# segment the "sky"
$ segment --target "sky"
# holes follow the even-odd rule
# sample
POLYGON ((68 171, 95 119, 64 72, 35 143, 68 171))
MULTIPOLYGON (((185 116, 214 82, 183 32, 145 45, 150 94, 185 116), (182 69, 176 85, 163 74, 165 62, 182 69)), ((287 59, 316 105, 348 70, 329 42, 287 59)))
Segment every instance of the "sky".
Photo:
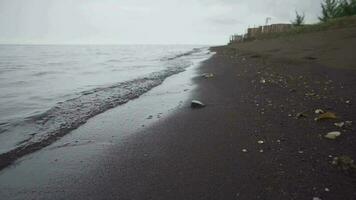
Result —
POLYGON ((272 23, 288 23, 295 18, 295 11, 306 14, 306 23, 316 23, 321 11, 320 6, 321 0, 0 0, 0 44, 7 44, 205 44, 209 45, 226 44, 230 35, 237 33, 244 33, 247 28, 265 24, 266 18, 270 17, 272 23))

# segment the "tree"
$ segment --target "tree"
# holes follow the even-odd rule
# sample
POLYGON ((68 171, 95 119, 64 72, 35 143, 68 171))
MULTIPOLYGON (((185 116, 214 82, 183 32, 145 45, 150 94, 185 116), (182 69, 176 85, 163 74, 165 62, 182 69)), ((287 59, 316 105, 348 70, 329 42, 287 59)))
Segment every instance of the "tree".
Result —
POLYGON ((320 21, 325 22, 332 18, 334 18, 338 16, 338 9, 339 1, 335 0, 323 0, 325 1, 321 4, 322 8, 322 16, 320 17, 319 18, 320 21))
POLYGON ((305 14, 303 13, 302 15, 300 14, 296 11, 296 17, 294 21, 291 23, 295 26, 300 26, 304 24, 305 20, 305 14))
POLYGON ((325 1, 321 4, 322 8, 322 15, 323 16, 319 17, 320 21, 325 22, 329 20, 334 18, 347 16, 356 15, 356 0, 323 0, 325 1))
POLYGON ((338 17, 348 16, 355 15, 356 13, 356 0, 340 0, 338 7, 338 12, 339 16, 338 17))

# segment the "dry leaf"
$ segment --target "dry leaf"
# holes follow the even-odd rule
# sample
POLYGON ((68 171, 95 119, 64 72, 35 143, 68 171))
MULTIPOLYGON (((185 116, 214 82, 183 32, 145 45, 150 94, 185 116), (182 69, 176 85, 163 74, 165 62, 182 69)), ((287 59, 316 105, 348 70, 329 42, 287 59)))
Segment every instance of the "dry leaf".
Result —
POLYGON ((335 113, 330 112, 326 112, 324 113, 319 115, 316 119, 316 121, 331 119, 335 119, 337 118, 335 114, 335 113))

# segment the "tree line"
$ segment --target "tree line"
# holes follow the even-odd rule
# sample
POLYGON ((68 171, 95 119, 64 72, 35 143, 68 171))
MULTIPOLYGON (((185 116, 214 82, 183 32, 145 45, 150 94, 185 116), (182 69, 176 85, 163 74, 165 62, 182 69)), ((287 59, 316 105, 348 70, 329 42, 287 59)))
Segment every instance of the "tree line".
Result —
MULTIPOLYGON (((326 22, 331 19, 348 16, 356 15, 356 0, 324 0, 321 5, 322 9, 322 15, 318 19, 322 22, 326 22)), ((296 12, 296 18, 292 23, 293 25, 298 26, 303 25, 304 23, 305 15, 300 13, 296 12)))
POLYGON ((330 19, 347 16, 356 15, 356 0, 324 0, 324 1, 321 6, 322 6, 322 16, 320 17, 319 18, 320 21, 325 22, 329 20, 330 19))

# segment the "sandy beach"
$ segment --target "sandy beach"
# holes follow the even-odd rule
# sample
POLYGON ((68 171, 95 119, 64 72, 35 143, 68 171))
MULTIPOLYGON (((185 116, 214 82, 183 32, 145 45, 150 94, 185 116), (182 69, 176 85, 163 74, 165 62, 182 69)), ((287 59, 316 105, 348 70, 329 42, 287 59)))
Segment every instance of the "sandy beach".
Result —
POLYGON ((217 54, 196 69, 192 69, 169 78, 165 82, 142 97, 90 119, 87 123, 57 142, 35 153, 25 157, 10 167, 0 172, 0 195, 6 199, 176 199, 314 199, 356 199, 355 172, 352 164, 335 163, 335 159, 343 156, 356 159, 354 125, 338 127, 333 124, 338 122, 355 121, 356 77, 355 59, 352 49, 356 46, 355 27, 268 40, 248 42, 244 44, 211 48, 217 54), (315 121, 317 109, 335 113, 338 119, 315 121), (201 109, 190 109, 190 102, 194 98, 208 105, 201 109), (330 131, 340 131, 342 135, 333 141, 324 137, 330 131), (201 77, 205 73, 212 73, 214 77, 208 78, 201 77))

